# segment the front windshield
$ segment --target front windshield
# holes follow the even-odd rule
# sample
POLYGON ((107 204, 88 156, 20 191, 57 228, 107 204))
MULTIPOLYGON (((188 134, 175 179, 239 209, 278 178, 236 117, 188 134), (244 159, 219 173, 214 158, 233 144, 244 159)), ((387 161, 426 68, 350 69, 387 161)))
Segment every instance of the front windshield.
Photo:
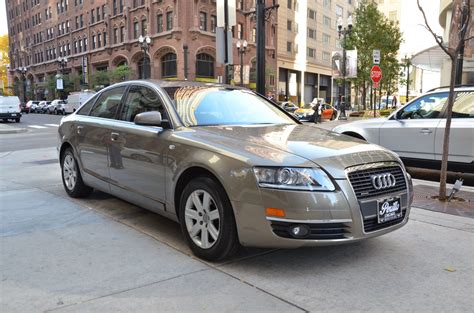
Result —
POLYGON ((172 99, 179 115, 183 122, 187 126, 205 126, 228 125, 281 124, 296 124, 294 120, 292 119, 270 102, 247 90, 237 90, 224 87, 217 87, 200 86, 196 87, 166 88, 165 89, 172 99))

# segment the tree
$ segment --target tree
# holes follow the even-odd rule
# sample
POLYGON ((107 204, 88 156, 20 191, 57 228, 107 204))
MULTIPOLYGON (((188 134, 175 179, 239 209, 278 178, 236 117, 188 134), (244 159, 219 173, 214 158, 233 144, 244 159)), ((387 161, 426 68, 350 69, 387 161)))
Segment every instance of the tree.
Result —
POLYGON ((119 82, 128 80, 133 73, 133 71, 130 66, 127 65, 127 64, 123 64, 118 66, 111 72, 110 76, 110 80, 113 82, 119 82))
POLYGON ((101 87, 108 86, 110 82, 110 73, 104 70, 98 70, 94 73, 93 78, 93 83, 94 87, 101 87))
POLYGON ((10 92, 11 91, 7 90, 8 84, 8 80, 7 65, 10 63, 9 58, 9 44, 8 35, 6 34, 1 36, 0 37, 0 86, 3 86, 4 90, 3 89, 3 94, 9 94, 10 92))
POLYGON ((439 46, 449 57, 451 61, 450 86, 447 104, 446 117, 446 123, 443 142, 443 149, 440 180, 439 199, 440 200, 445 202, 446 198, 447 163, 448 163, 449 144, 450 130, 451 126, 452 110, 454 103, 454 87, 457 74, 457 67, 459 54, 463 49, 465 42, 474 38, 473 36, 467 38, 467 31, 471 29, 470 26, 471 15, 470 8, 470 0, 456 0, 453 1, 453 20, 451 32, 455 35, 450 37, 449 46, 445 46, 443 42, 443 37, 436 34, 430 26, 425 13, 421 5, 419 0, 417 0, 417 5, 423 16, 426 28, 432 35, 439 46), (456 15, 459 17, 459 23, 457 23, 456 15))
POLYGON ((399 77, 399 73, 397 55, 402 39, 402 34, 397 23, 389 20, 377 9, 377 5, 366 0, 362 0, 354 13, 354 24, 352 34, 346 38, 345 49, 358 49, 358 60, 357 77, 350 80, 356 88, 362 89, 362 100, 365 109, 366 103, 367 88, 371 85, 370 74, 370 70, 373 64, 372 56, 374 48, 381 51, 381 62, 380 66, 384 72, 382 82, 388 92, 390 90, 390 86, 394 86, 399 77))

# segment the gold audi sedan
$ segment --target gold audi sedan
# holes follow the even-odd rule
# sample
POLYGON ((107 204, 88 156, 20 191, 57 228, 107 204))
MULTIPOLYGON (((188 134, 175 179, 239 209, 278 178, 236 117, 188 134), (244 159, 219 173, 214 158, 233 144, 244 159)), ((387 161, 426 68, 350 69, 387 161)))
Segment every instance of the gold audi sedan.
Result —
POLYGON ((411 179, 397 155, 381 147, 347 136, 303 125, 277 105, 252 91, 232 86, 188 82, 141 80, 116 84, 102 90, 87 101, 74 113, 61 120, 58 149, 64 188, 71 197, 86 197, 95 189, 111 194, 170 218, 180 223, 183 234, 195 255, 206 260, 217 260, 229 257, 240 246, 291 248, 348 243, 385 234, 401 227, 407 223, 413 196, 411 179))

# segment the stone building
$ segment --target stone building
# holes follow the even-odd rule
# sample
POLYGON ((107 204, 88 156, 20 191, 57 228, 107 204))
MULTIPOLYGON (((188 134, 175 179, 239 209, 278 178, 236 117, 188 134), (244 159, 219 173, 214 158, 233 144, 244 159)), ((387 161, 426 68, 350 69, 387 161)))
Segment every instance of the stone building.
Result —
MULTIPOLYGON (((216 62, 216 0, 6 0, 10 43, 11 70, 16 84, 24 78, 18 69, 27 67, 26 77, 27 90, 34 93, 36 98, 44 98, 47 90, 48 79, 62 71, 58 59, 67 57, 67 63, 64 68, 64 74, 77 74, 81 79, 82 88, 92 88, 95 74, 99 71, 110 71, 122 64, 128 64, 133 70, 133 78, 139 78, 147 67, 142 66, 143 62, 150 65, 149 77, 156 79, 166 79, 216 81, 224 74, 224 67, 216 62), (151 42, 146 59, 138 39, 141 34, 150 36, 151 42)), ((253 86, 256 53, 255 44, 256 35, 254 14, 250 13, 255 8, 255 0, 238 0, 236 4, 237 10, 237 25, 233 27, 233 59, 235 65, 240 65, 240 58, 236 46, 237 39, 246 39, 249 44, 243 59, 247 79, 243 81, 248 85, 253 86)), ((270 18, 266 28, 266 38, 267 90, 274 90, 276 67, 276 35, 275 19, 270 18)))

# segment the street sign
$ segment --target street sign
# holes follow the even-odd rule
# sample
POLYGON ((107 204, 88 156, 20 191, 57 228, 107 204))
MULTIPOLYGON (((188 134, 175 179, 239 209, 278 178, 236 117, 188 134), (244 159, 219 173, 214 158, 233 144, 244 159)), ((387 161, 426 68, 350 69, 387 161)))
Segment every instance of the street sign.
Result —
POLYGON ((373 64, 377 65, 380 64, 380 50, 373 50, 373 64))
POLYGON ((382 76, 382 71, 380 67, 378 65, 374 65, 371 69, 370 73, 370 77, 371 79, 374 83, 378 83, 381 80, 382 76))
POLYGON ((224 35, 224 28, 222 27, 217 27, 216 32, 216 62, 220 64, 225 64, 225 50, 226 52, 225 46, 226 42, 228 47, 227 50, 228 53, 227 58, 227 64, 233 64, 233 60, 232 37, 232 32, 230 31, 227 32, 227 41, 225 40, 224 35))

